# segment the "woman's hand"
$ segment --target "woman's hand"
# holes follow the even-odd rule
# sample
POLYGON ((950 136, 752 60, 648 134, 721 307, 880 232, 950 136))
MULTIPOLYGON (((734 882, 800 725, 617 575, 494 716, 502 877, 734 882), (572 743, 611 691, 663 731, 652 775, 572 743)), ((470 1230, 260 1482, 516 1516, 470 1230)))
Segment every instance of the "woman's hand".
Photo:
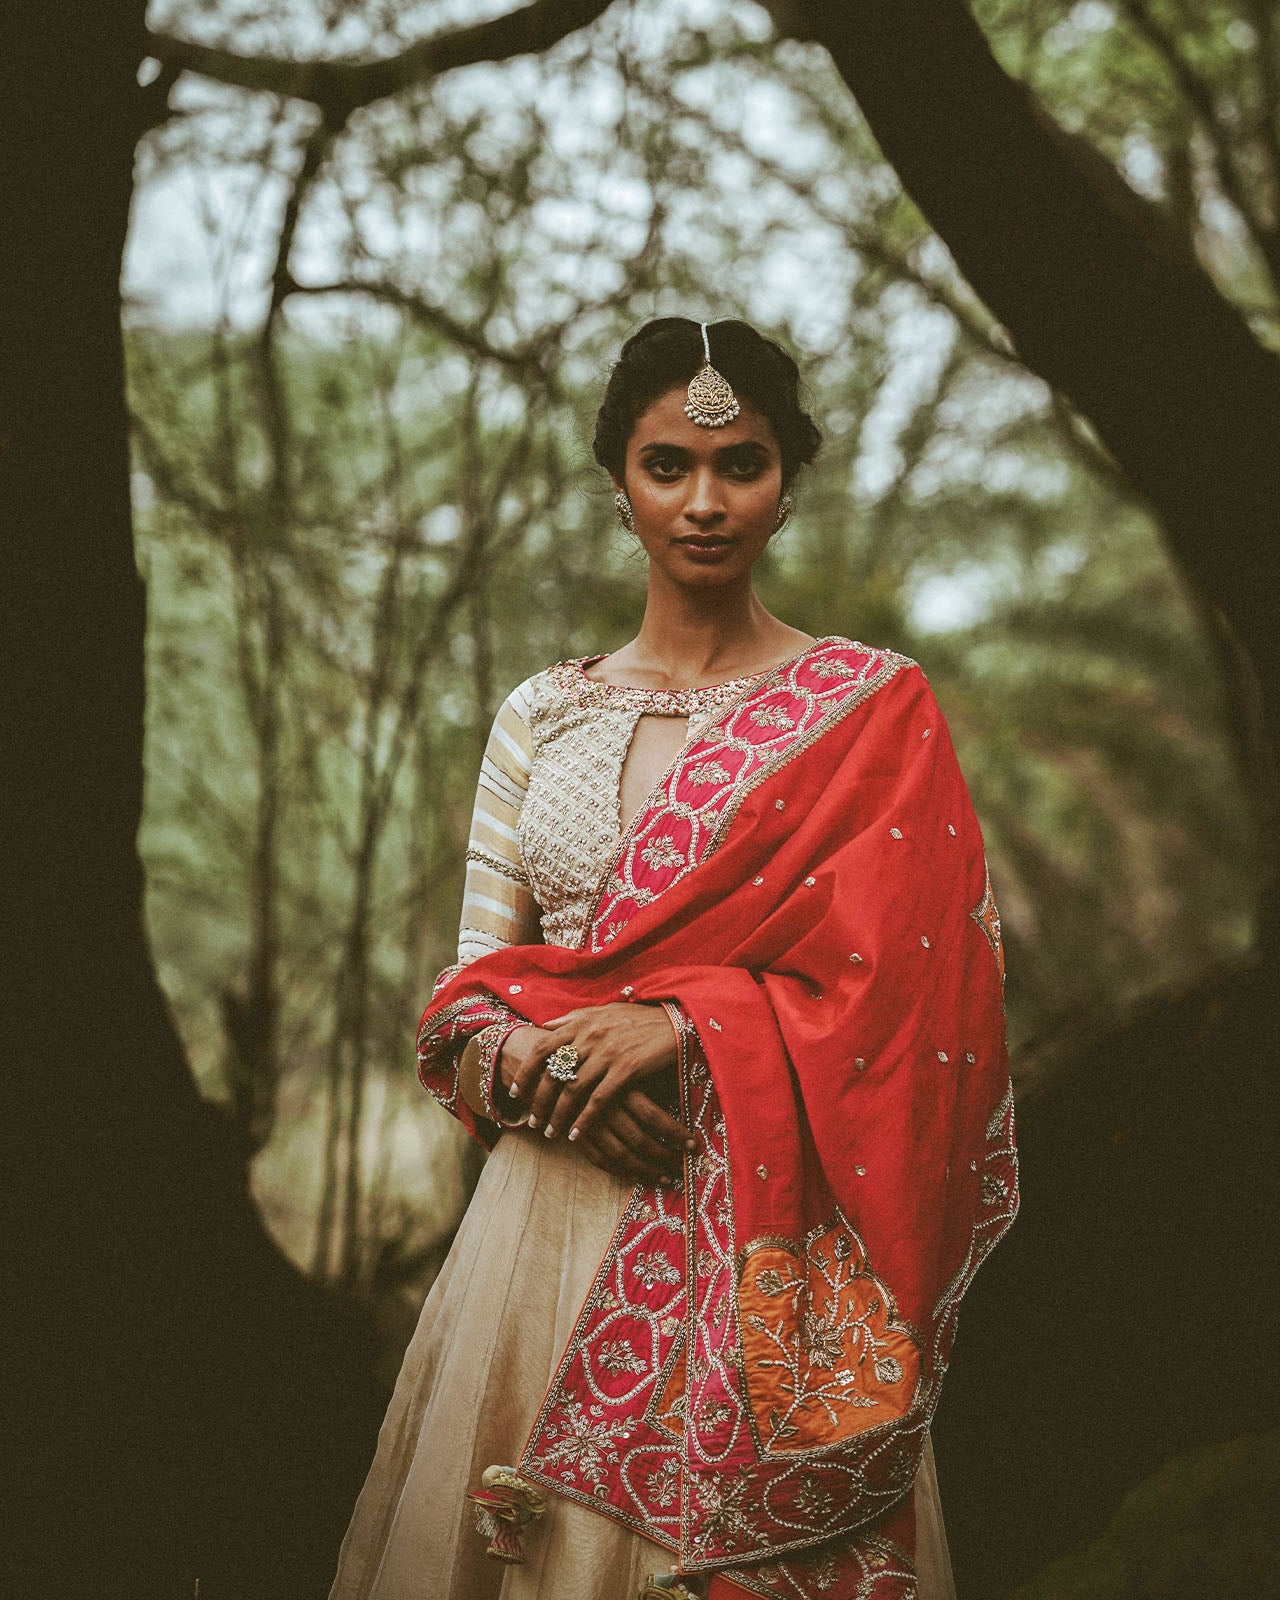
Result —
POLYGON ((593 1165, 627 1181, 659 1185, 672 1182, 682 1176, 684 1153, 696 1151, 697 1143, 691 1132, 652 1100, 643 1090, 632 1088, 605 1110, 591 1129, 580 1136, 576 1146, 593 1165))
MULTIPOLYGON (((632 1182, 661 1183, 681 1175, 684 1152, 698 1148, 693 1133, 636 1086, 623 1091, 600 1112, 593 1127, 581 1128, 577 1139, 583 1155, 597 1167, 632 1182)), ((565 1019, 557 1019, 558 1027, 543 1029, 529 1023, 508 1035, 499 1054, 494 1100, 505 1112, 508 1101, 513 1113, 528 1108, 530 1095, 535 1105, 545 1085, 551 1091, 543 1096, 542 1106, 554 1103, 562 1087, 544 1073, 546 1060, 565 1039, 565 1019)), ((675 1064, 674 1034, 664 1012, 658 1019, 663 1031, 633 1027, 639 1013, 662 1010, 652 1006, 615 1006, 595 1009, 626 1012, 621 1024, 638 1045, 642 1033, 652 1034, 654 1064, 646 1070, 657 1073, 675 1064)), ((534 1111, 527 1120, 534 1127, 542 1127, 545 1115, 534 1111)), ((574 1018, 592 1015, 590 1010, 573 1014, 574 1018)))
POLYGON ((549 1042, 549 1048, 539 1047, 539 1069, 557 1048, 571 1044, 578 1058, 573 1082, 561 1083, 543 1070, 535 1088, 521 1070, 513 1080, 521 1095, 532 1091, 530 1126, 544 1128, 547 1138, 566 1132, 572 1140, 586 1136, 607 1109, 640 1081, 675 1065, 678 1049, 674 1028, 663 1006, 650 1003, 613 1003, 576 1010, 553 1020, 541 1031, 549 1042))

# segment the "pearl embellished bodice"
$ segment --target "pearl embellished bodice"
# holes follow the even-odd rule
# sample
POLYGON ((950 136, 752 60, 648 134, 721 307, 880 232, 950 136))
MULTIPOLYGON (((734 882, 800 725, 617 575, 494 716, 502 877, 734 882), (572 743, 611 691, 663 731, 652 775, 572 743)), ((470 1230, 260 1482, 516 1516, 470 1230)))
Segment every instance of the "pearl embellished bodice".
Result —
POLYGON ((586 668, 604 657, 594 656, 559 663, 531 677, 510 695, 497 715, 483 764, 469 849, 459 959, 464 961, 506 944, 535 941, 577 947, 584 941, 601 882, 615 854, 621 835, 620 798, 623 769, 637 724, 644 716, 687 718, 686 743, 746 688, 776 668, 712 685, 665 691, 611 684, 588 677, 586 668))

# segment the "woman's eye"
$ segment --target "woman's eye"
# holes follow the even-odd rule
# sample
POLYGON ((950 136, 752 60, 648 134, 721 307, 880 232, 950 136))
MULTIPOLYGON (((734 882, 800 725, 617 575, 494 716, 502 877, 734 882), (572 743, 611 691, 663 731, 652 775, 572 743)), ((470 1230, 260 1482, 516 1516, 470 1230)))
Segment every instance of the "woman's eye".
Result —
POLYGON ((749 481, 759 476, 763 469, 762 464, 753 457, 731 461, 728 466, 728 472, 730 476, 740 481, 749 481))
POLYGON ((657 456, 649 458, 647 465, 648 469, 653 476, 663 479, 670 479, 678 475, 681 470, 682 465, 678 458, 657 456))

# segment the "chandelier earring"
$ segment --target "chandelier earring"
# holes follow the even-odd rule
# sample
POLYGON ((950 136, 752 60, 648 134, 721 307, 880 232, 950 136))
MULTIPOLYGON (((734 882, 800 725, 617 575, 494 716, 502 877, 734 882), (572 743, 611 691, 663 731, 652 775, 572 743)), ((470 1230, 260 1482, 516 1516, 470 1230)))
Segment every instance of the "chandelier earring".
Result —
POLYGON ((633 511, 628 497, 624 490, 615 494, 615 505, 619 522, 623 529, 629 533, 635 533, 635 525, 633 511))
POLYGON ((794 501, 791 493, 787 492, 782 495, 778 506, 775 527, 775 532, 780 530, 790 518, 794 508, 794 501))

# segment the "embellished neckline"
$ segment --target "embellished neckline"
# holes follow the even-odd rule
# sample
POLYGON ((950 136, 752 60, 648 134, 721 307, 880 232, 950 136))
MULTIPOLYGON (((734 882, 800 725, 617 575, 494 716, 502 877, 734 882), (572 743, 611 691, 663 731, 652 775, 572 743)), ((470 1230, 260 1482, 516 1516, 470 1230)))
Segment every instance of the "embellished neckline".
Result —
POLYGON ((609 652, 575 658, 558 664, 553 670, 573 692, 579 704, 611 704, 656 715, 689 716, 732 699, 749 687, 790 666, 821 645, 833 642, 839 636, 824 636, 807 644, 795 654, 767 668, 713 684, 689 686, 676 689, 658 689, 610 683, 588 677, 586 667, 608 658, 609 652))

